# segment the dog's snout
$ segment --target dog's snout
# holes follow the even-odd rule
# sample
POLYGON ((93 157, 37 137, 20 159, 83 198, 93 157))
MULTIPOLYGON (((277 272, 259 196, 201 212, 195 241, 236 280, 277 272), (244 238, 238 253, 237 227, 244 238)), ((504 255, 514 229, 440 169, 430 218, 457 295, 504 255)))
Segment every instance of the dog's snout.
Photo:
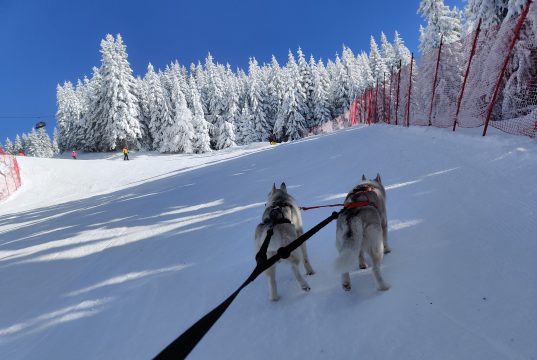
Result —
POLYGON ((282 219, 283 217, 283 213, 281 208, 280 207, 276 207, 272 209, 271 208, 270 214, 270 218, 275 220, 278 219, 282 219))

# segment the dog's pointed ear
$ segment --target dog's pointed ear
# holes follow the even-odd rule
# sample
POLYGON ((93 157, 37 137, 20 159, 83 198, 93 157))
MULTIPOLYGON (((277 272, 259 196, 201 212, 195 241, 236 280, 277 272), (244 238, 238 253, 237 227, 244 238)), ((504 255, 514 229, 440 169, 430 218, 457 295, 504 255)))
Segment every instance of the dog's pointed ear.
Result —
POLYGON ((287 193, 286 185, 285 182, 282 182, 280 189, 286 193, 287 193))
POLYGON ((273 183, 272 192, 273 194, 275 192, 276 188, 275 183, 273 183))
POLYGON ((380 185, 381 183, 381 177, 379 173, 377 173, 377 175, 375 179, 380 185))
POLYGON ((366 179, 365 175, 363 173, 362 177, 362 181, 365 181, 366 179))

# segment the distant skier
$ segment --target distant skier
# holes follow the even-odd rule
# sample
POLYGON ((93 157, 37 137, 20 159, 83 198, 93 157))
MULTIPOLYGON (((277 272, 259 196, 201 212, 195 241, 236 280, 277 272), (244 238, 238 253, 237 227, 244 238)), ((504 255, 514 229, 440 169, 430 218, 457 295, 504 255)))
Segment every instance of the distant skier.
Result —
POLYGON ((77 154, 76 150, 73 150, 71 154, 72 157, 75 161, 77 158, 77 154))
POLYGON ((124 160, 129 160, 128 154, 129 152, 127 146, 126 146, 123 148, 124 160))

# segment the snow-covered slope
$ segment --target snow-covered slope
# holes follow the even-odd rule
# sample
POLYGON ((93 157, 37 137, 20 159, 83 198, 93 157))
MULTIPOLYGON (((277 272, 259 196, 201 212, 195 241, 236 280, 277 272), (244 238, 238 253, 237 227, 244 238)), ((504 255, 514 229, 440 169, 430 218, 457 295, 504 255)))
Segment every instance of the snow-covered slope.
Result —
MULTIPOLYGON (((534 140, 500 134, 482 138, 473 132, 455 133, 438 128, 358 127, 273 147, 259 145, 206 155, 176 155, 132 154, 130 163, 112 155, 81 155, 81 160, 20 158, 24 185, 20 191, 0 205, 0 358, 14 359, 150 359, 191 324, 230 294, 247 277, 254 265, 253 233, 272 183, 284 181, 302 206, 338 202, 364 173, 370 178, 380 171, 388 190, 389 240, 394 251, 383 259, 383 274, 392 287, 388 292, 376 292, 370 270, 352 272, 353 291, 344 293, 333 267, 336 254, 333 223, 308 241, 310 257, 317 274, 307 279, 313 290, 306 294, 298 288, 287 264, 277 265, 280 302, 269 302, 267 284, 263 275, 245 290, 192 353, 190 359, 464 359, 537 359, 537 307, 536 235, 537 221, 537 146, 534 140)), ((322 209, 303 213, 306 229, 325 218, 332 210, 322 209)))

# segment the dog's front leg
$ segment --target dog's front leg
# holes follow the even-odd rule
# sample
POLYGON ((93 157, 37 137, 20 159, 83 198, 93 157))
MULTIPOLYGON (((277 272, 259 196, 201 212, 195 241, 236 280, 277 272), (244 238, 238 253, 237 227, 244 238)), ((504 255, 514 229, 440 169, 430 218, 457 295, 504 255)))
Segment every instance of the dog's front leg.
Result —
POLYGON ((367 269, 367 263, 366 263, 363 250, 360 250, 359 255, 359 268, 362 269, 367 269))
POLYGON ((279 297, 277 293, 276 279, 275 268, 275 264, 265 271, 268 280, 269 290, 269 300, 271 301, 275 301, 279 300, 279 297))
POLYGON ((309 261, 306 244, 305 243, 300 246, 300 247, 302 255, 302 258, 305 270, 307 275, 312 275, 315 273, 309 261))

